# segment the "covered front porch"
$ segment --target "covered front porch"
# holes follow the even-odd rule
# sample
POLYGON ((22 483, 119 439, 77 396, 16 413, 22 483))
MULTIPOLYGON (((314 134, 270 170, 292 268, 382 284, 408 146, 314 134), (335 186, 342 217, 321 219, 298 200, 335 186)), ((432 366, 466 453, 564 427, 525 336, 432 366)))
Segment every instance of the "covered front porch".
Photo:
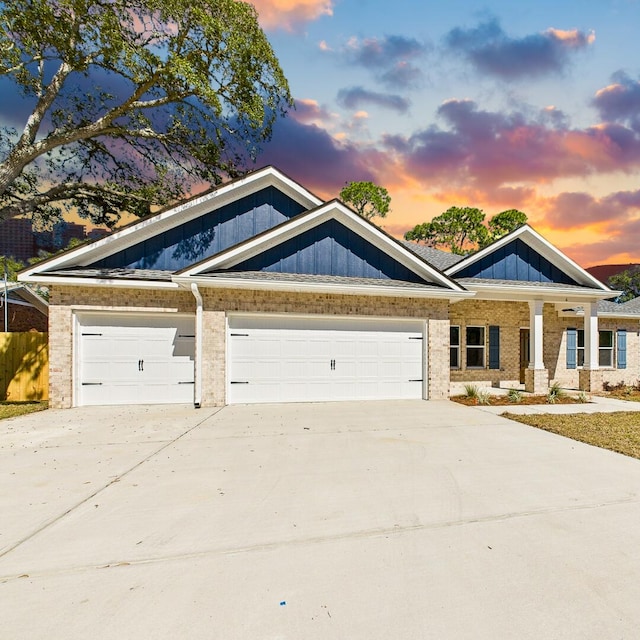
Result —
POLYGON ((469 280, 463 283, 465 287, 475 291, 477 297, 450 305, 451 344, 450 373, 452 395, 463 392, 464 386, 471 383, 481 387, 518 388, 534 394, 546 394, 551 384, 557 383, 564 387, 593 392, 602 390, 604 377, 621 364, 626 336, 607 319, 606 331, 600 332, 598 301, 612 295, 611 291, 546 283, 488 283, 469 280))

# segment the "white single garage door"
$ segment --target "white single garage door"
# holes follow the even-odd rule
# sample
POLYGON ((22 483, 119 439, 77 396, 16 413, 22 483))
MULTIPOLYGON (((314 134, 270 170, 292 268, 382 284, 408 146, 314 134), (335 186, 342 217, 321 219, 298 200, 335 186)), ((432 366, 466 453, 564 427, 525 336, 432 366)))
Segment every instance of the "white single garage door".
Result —
POLYGON ((378 399, 419 399, 423 397, 423 322, 419 321, 323 318, 237 315, 229 317, 228 342, 228 403, 291 402, 378 399))
POLYGON ((77 316, 76 405, 94 405, 192 403, 194 398, 194 317, 162 314, 149 315, 85 314, 77 316))

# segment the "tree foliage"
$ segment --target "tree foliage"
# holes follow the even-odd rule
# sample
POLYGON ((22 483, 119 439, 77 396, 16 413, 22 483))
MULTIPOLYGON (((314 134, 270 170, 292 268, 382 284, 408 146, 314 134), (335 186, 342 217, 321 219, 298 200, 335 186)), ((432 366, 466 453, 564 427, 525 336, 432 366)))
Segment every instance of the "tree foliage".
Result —
POLYGON ((454 206, 428 222, 417 225, 404 236, 406 240, 422 242, 431 247, 445 249, 456 255, 465 255, 489 244, 526 223, 528 217, 524 213, 514 209, 507 210, 495 215, 485 224, 485 214, 481 209, 470 207, 458 207, 454 206))
POLYGON ((622 272, 609 277, 608 284, 612 289, 619 290, 623 292, 616 300, 618 302, 625 302, 640 296, 640 267, 636 265, 622 272))
POLYGON ((357 213, 368 220, 370 220, 375 217, 385 218, 390 210, 391 199, 386 188, 377 185, 369 181, 360 181, 358 182, 351 182, 344 187, 340 193, 340 199, 347 204, 351 205, 357 213))
POLYGON ((17 280, 17 273, 24 268, 24 264, 16 260, 10 256, 0 256, 0 280, 4 280, 5 271, 7 276, 7 280, 12 282, 17 280))
POLYGON ((72 207, 95 223, 114 224, 123 210, 139 215, 184 196, 193 185, 211 185, 243 173, 248 158, 255 158, 260 144, 270 137, 274 120, 292 104, 289 87, 267 38, 259 26, 253 5, 237 0, 0 0, 0 85, 6 91, 19 92, 26 117, 19 130, 5 127, 0 132, 0 219, 22 214, 51 218, 72 207))

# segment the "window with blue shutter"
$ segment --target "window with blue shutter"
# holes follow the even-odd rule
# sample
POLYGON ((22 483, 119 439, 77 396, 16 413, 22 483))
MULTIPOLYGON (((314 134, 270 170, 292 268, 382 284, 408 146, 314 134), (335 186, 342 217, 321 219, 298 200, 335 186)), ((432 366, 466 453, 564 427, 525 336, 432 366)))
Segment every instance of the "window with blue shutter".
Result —
POLYGON ((489 326, 489 369, 500 369, 500 326, 489 326))
POLYGON ((626 369, 626 343, 627 333, 626 329, 619 329, 617 332, 617 369, 626 369))
POLYGON ((567 369, 575 369, 577 362, 577 329, 573 328, 568 328, 567 331, 566 356, 566 363, 567 369))

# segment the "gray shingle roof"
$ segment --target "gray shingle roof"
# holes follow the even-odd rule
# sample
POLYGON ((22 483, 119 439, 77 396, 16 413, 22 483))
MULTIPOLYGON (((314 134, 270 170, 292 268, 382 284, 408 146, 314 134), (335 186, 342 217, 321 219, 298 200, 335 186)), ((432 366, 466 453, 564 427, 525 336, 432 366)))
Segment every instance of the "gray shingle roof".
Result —
POLYGON ((595 287, 589 287, 559 283, 521 281, 481 278, 452 278, 459 284, 466 287, 476 284, 480 284, 493 285, 507 288, 520 287, 527 287, 553 289, 574 290, 577 292, 594 291, 603 291, 595 287))
POLYGON ((457 255, 413 242, 402 240, 402 244, 411 251, 426 261, 433 266, 442 271, 464 259, 465 256, 457 255))
POLYGON ((214 280, 219 279, 231 279, 252 280, 266 282, 316 283, 321 284, 341 284, 354 286, 389 287, 422 290, 442 290, 443 287, 435 284, 410 282, 390 279, 382 279, 323 275, 299 274, 258 271, 226 271, 206 273, 201 276, 214 280))
POLYGON ((160 270, 142 269, 112 268, 91 268, 73 267, 71 268, 47 272, 47 276, 51 275, 69 277, 81 277, 107 279, 146 280, 153 281, 171 281, 172 272, 160 270))
POLYGON ((617 303, 610 300, 598 301, 598 312, 601 313, 625 315, 637 315, 640 319, 640 298, 636 298, 624 303, 617 303))

